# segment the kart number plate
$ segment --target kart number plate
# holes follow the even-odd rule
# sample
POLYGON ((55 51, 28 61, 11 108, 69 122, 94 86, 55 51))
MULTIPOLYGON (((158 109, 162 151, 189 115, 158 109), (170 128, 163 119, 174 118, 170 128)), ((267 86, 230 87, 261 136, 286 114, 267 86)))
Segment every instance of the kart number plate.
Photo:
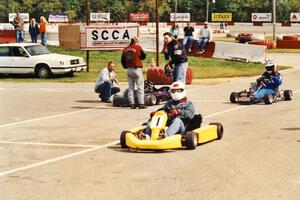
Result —
POLYGON ((162 128, 163 126, 163 124, 165 120, 163 116, 153 116, 151 121, 150 128, 162 128))
POLYGON ((247 97, 240 97, 238 100, 241 102, 246 102, 251 100, 247 97))

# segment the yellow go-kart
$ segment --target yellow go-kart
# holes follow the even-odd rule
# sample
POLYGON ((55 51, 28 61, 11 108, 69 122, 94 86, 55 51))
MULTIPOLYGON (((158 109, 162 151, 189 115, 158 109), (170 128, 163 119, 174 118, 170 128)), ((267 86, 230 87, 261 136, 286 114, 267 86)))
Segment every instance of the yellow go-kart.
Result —
POLYGON ((197 145, 209 142, 215 140, 220 140, 223 135, 223 127, 221 123, 210 123, 208 126, 200 127, 202 122, 202 118, 200 114, 196 115, 187 125, 187 131, 183 134, 177 134, 170 136, 165 137, 165 132, 167 128, 168 114, 164 111, 157 111, 152 117, 150 123, 151 135, 150 139, 146 139, 145 135, 146 125, 141 126, 127 131, 122 131, 120 138, 120 143, 122 148, 127 148, 149 150, 158 150, 177 149, 186 147, 188 149, 196 149, 197 145))

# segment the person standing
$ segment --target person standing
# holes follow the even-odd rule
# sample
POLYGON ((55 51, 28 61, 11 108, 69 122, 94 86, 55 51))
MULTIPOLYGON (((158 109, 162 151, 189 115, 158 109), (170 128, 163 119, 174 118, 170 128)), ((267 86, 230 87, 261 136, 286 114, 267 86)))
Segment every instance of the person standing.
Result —
POLYGON ((191 50, 193 43, 193 37, 194 27, 191 26, 191 22, 187 22, 187 26, 185 27, 184 28, 184 37, 183 44, 186 48, 186 44, 188 44, 188 50, 189 52, 193 51, 191 50))
POLYGON ((124 68, 127 69, 128 81, 129 86, 128 91, 128 96, 131 107, 131 109, 135 109, 137 106, 140 110, 146 108, 144 104, 144 82, 142 70, 143 66, 142 61, 146 58, 146 54, 144 52, 142 48, 139 44, 139 41, 137 37, 132 37, 134 38, 131 38, 130 44, 124 49, 122 55, 121 62, 124 68), (134 91, 135 87, 137 87, 137 93, 138 105, 135 104, 134 91))
POLYGON ((95 90, 96 93, 99 93, 99 96, 102 102, 111 103, 110 98, 112 95, 118 93, 120 90, 117 78, 115 71, 116 67, 116 64, 112 61, 110 61, 107 65, 107 67, 101 70, 101 71, 96 81, 95 90))
POLYGON ((16 32, 16 42, 19 43, 24 42, 24 22, 22 18, 21 17, 19 12, 17 12, 12 24, 13 24, 14 28, 16 32))
POLYGON ((172 38, 172 34, 168 32, 167 32, 163 34, 164 38, 164 42, 167 43, 167 47, 164 56, 166 60, 168 65, 170 66, 174 65, 173 74, 173 82, 177 82, 177 81, 181 82, 185 84, 186 82, 186 73, 188 65, 188 58, 186 54, 184 46, 181 44, 176 40, 172 38))
POLYGON ((46 35, 48 23, 45 17, 43 16, 41 16, 40 19, 40 26, 39 31, 41 35, 41 43, 43 46, 47 46, 46 39, 46 35))
POLYGON ((179 28, 178 23, 175 22, 172 26, 170 30, 170 33, 173 35, 174 39, 177 39, 179 35, 179 28))
POLYGON ((31 38, 32 43, 37 43, 37 39, 39 32, 39 28, 37 23, 36 22, 35 18, 33 18, 30 20, 29 31, 31 38))
POLYGON ((205 47, 208 42, 212 40, 212 31, 210 27, 208 26, 208 22, 205 22, 204 25, 204 27, 200 29, 199 34, 200 35, 199 42, 199 52, 197 53, 203 54, 205 51, 205 47))

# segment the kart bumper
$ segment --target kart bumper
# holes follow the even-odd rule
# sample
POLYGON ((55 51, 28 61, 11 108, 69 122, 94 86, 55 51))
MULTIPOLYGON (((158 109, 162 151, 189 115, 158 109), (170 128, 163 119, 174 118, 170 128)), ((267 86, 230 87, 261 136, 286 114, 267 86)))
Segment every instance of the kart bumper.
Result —
POLYGON ((178 134, 178 135, 171 136, 160 140, 141 140, 131 133, 127 133, 126 136, 126 145, 131 148, 136 149, 141 149, 156 150, 160 150, 173 149, 182 148, 182 141, 181 143, 182 136, 178 134))

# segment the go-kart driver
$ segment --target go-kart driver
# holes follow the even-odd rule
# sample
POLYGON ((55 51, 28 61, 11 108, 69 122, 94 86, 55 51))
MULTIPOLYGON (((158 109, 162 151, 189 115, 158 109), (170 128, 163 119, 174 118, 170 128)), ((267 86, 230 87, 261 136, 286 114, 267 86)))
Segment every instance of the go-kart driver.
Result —
MULTIPOLYGON (((170 88, 171 100, 169 101, 161 108, 158 110, 163 110, 167 112, 168 116, 168 120, 167 124, 168 128, 164 136, 171 136, 178 133, 182 134, 185 132, 188 121, 194 118, 195 113, 195 109, 193 104, 192 102, 187 100, 185 85, 184 83, 180 82, 173 82, 170 88)), ((151 133, 150 124, 149 122, 146 129, 146 133, 145 138, 150 138, 151 133)), ((150 114, 150 117, 152 117, 156 111, 155 111, 150 114)))
POLYGON ((279 86, 282 82, 281 76, 277 69, 277 65, 272 60, 268 60, 265 65, 265 67, 266 71, 262 74, 262 76, 257 79, 257 88, 252 92, 254 93, 253 100, 254 102, 258 102, 260 101, 266 96, 270 94, 271 94, 274 96, 276 95, 276 91, 279 86))

